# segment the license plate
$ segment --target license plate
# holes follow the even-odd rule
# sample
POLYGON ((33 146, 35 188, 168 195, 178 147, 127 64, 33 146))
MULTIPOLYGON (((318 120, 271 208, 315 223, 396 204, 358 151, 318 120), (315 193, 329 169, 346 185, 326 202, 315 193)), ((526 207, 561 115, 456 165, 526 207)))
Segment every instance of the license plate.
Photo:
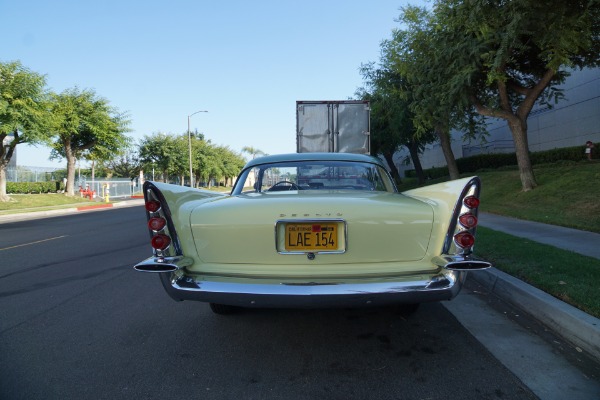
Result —
POLYGON ((285 229, 285 251, 307 251, 311 252, 328 251, 337 251, 339 247, 338 244, 338 227, 337 223, 287 223, 285 229))

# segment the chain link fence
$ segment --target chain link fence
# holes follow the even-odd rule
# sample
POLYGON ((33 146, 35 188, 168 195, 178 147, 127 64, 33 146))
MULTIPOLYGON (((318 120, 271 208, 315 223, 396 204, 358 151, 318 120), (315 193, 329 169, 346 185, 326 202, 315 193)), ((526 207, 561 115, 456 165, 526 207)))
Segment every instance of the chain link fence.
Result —
POLYGON ((94 192, 94 197, 105 198, 108 196, 112 199, 115 198, 128 198, 142 193, 142 187, 138 184, 137 179, 132 180, 128 179, 95 180, 94 181, 83 179, 79 180, 76 180, 75 185, 76 190, 80 189, 85 190, 90 190, 94 192))
MULTIPOLYGON (((74 186, 76 192, 88 189, 94 192, 94 197, 99 198, 105 198, 107 195, 111 198, 124 198, 142 194, 142 188, 137 178, 133 180, 126 178, 102 179, 92 179, 84 175, 76 175, 74 186)), ((39 167, 35 167, 19 166, 19 167, 6 169, 6 174, 7 182, 61 182, 63 185, 66 180, 66 171, 62 169, 39 167)))
POLYGON ((16 168, 10 168, 6 169, 6 177, 8 182, 38 182, 61 181, 66 173, 64 170, 54 168, 38 167, 18 167, 16 168))

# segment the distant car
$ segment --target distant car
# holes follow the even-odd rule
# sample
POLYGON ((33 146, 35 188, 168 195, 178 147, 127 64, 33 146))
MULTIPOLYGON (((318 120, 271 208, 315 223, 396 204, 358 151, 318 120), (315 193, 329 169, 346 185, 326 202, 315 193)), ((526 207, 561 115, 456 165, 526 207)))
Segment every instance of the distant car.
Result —
POLYGON ((451 299, 459 293, 467 271, 489 268, 490 264, 473 256, 481 180, 475 177, 442 183, 399 193, 381 161, 372 156, 344 153, 302 153, 262 157, 252 160, 242 170, 230 194, 147 181, 143 187, 153 256, 135 266, 135 270, 158 273, 166 291, 174 300, 195 300, 210 303, 213 312, 226 314, 240 307, 328 308, 403 304, 416 309, 418 303, 451 299))

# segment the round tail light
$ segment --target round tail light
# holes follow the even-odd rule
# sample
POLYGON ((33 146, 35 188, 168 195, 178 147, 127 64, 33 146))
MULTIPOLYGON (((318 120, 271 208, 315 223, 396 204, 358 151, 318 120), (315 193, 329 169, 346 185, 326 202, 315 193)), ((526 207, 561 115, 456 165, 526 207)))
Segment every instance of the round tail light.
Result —
POLYGON ((473 246, 475 241, 475 240, 474 236, 470 233, 466 231, 462 231, 454 236, 454 240, 457 246, 458 246, 462 248, 468 248, 473 246))
POLYGON ((150 230, 155 231, 160 231, 164 228, 166 224, 166 220, 163 218, 157 217, 153 217, 148 220, 148 226, 150 230))
POLYGON ((168 236, 163 234, 159 234, 159 235, 154 236, 151 241, 151 244, 154 249, 159 250, 164 250, 170 245, 171 241, 171 240, 168 236))
POLYGON ((473 209, 478 207, 480 203, 480 201, 477 197, 473 196, 468 196, 463 199, 463 201, 464 205, 469 208, 473 209))
POLYGON ((146 201, 145 206, 146 210, 150 212, 157 212, 161 207, 160 201, 152 200, 147 202, 146 201))
POLYGON ((461 225, 467 228, 472 228, 476 226, 478 221, 477 217, 474 215, 470 213, 465 213, 467 214, 464 214, 459 217, 459 221, 461 225))

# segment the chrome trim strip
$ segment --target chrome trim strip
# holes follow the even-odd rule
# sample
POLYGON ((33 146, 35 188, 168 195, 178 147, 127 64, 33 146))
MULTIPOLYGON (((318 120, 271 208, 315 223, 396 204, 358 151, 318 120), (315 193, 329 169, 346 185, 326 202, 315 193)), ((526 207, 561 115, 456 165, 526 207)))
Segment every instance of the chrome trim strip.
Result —
POLYGON ((481 270, 489 268, 493 265, 486 261, 479 259, 472 255, 449 255, 446 254, 434 257, 432 261, 434 264, 445 269, 455 271, 462 271, 481 270))
POLYGON ((151 257, 135 265, 134 268, 136 271, 145 272, 162 273, 175 271, 188 266, 192 265, 193 261, 191 258, 180 256, 176 256, 174 257, 151 257))
POLYGON ((449 300, 458 294, 466 276, 466 272, 443 270, 441 272, 426 279, 416 276, 414 281, 396 281, 392 279, 381 282, 352 281, 327 284, 308 282, 304 284, 262 283, 260 279, 247 279, 234 282, 228 281, 209 280, 204 277, 196 278, 184 275, 181 270, 170 274, 160 274, 160 278, 168 294, 175 300, 192 300, 244 307, 277 308, 312 308, 376 306, 384 305, 449 300))

